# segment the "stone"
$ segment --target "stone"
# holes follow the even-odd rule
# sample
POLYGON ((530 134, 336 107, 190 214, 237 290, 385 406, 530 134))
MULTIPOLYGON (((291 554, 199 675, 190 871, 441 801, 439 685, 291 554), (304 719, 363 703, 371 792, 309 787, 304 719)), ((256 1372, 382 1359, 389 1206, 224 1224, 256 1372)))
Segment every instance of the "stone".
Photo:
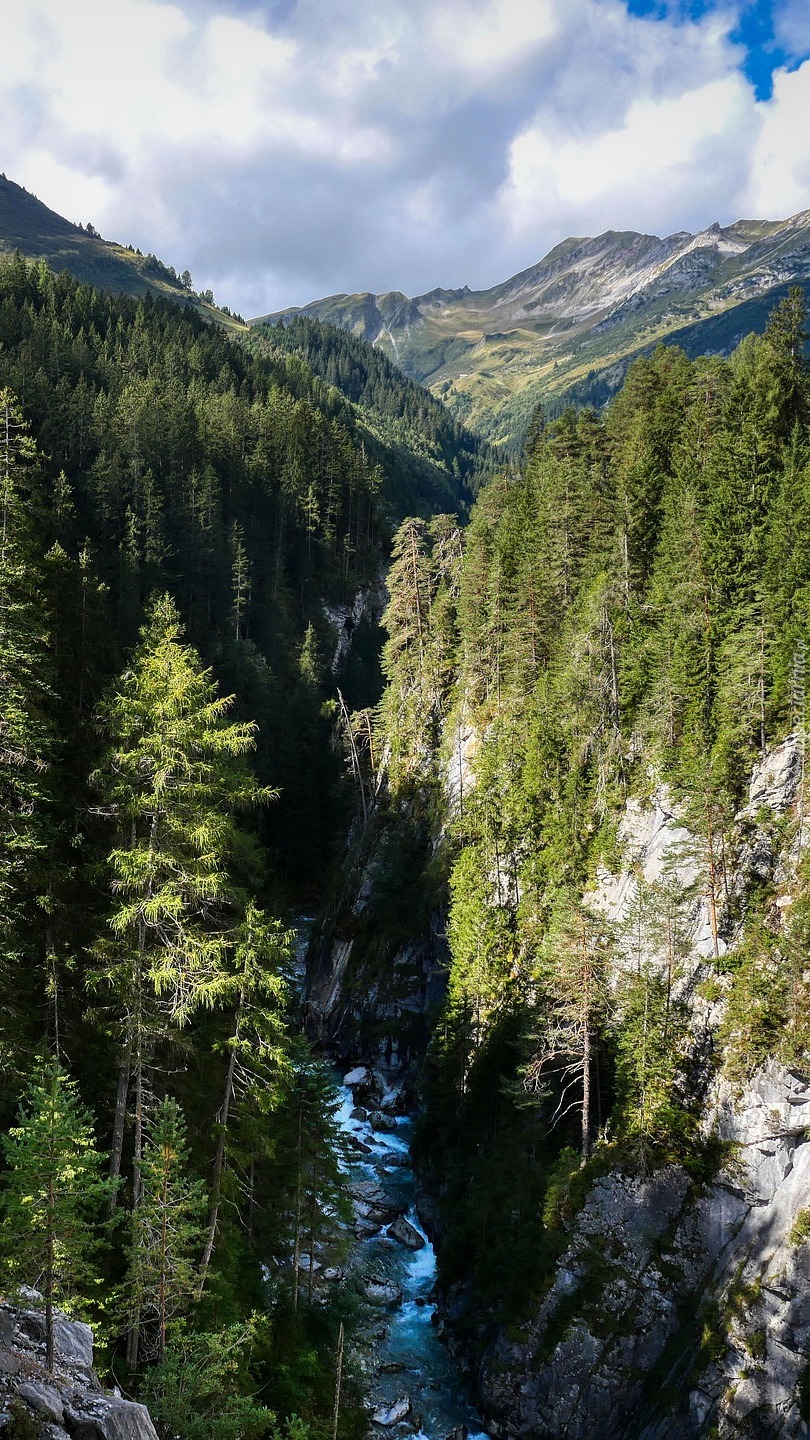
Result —
POLYGON ((326 1281, 332 1283, 341 1282, 345 1277, 344 1271, 338 1267, 328 1267, 323 1270, 322 1278, 326 1281))
POLYGON ((27 1381, 19 1385, 18 1394, 29 1406, 48 1420, 58 1424, 62 1423, 64 1412, 63 1402, 58 1392, 51 1386, 35 1381, 27 1381))
POLYGON ((405 1419, 411 1412, 411 1399, 407 1396, 403 1396, 395 1400, 392 1405, 374 1410, 371 1417, 372 1423, 386 1428, 394 1425, 405 1419))
POLYGON ((299 1256, 298 1265, 298 1269, 309 1275, 310 1269, 314 1275, 322 1269, 320 1262, 316 1259, 312 1259, 309 1255, 299 1256))
POLYGON ((407 1248, 415 1251, 423 1249, 426 1242, 424 1238, 408 1220, 401 1216, 396 1219, 388 1228, 387 1233, 407 1248))
POLYGON ((343 1080, 343 1084, 350 1089, 366 1085, 370 1078, 368 1068, 361 1066, 353 1069, 344 1076, 343 1080))
POLYGON ((368 1111, 361 1106, 354 1107, 350 1113, 350 1119, 357 1121, 365 1122, 368 1118, 368 1111))
POLYGON ((354 1135, 348 1135, 346 1138, 350 1149, 359 1154, 369 1155, 373 1153, 373 1148, 354 1135))
POLYGON ((72 1440, 157 1440, 156 1432, 146 1406, 115 1397, 99 1396, 65 1409, 66 1425, 72 1440))
POLYGON ((398 1128, 396 1118, 379 1110, 372 1112, 369 1118, 372 1129, 381 1133, 395 1133, 398 1128))
POLYGON ((376 1224, 383 1225, 389 1223, 405 1212, 406 1205, 393 1198, 374 1181, 359 1180, 350 1186, 350 1192, 357 1220, 369 1220, 376 1224))
MULTIPOLYGON (((54 1348, 55 1360, 70 1369, 77 1368, 83 1371, 91 1371, 93 1363, 93 1336, 91 1328, 82 1322, 69 1320, 57 1310, 54 1315, 54 1348)), ((45 1316, 43 1310, 26 1310, 17 1313, 17 1330, 35 1345, 45 1347, 45 1316)))
POLYGON ((380 1234, 382 1227, 369 1220, 359 1219, 354 1226, 354 1233, 357 1239, 361 1240, 372 1238, 380 1234))
POLYGON ((374 1276, 363 1277, 360 1283, 361 1290, 367 1301, 376 1306, 397 1305, 401 1303, 403 1296, 401 1289, 394 1282, 374 1276))

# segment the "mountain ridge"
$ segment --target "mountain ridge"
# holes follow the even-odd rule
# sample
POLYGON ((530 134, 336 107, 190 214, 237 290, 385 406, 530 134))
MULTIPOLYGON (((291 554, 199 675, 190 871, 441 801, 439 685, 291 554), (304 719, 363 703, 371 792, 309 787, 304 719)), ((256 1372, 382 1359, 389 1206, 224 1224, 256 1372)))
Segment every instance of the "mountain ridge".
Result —
POLYGON ((44 261, 55 271, 67 270, 81 282, 114 292, 138 296, 149 294, 191 306, 197 313, 230 329, 244 328, 240 318, 193 291, 176 273, 153 254, 144 255, 136 248, 103 238, 92 226, 84 227, 68 220, 4 174, 0 174, 0 254, 18 252, 27 259, 44 261))
MULTIPOLYGON (((783 220, 741 219, 725 227, 716 222, 698 232, 678 231, 664 237, 612 229, 594 237, 568 236, 534 264, 486 290, 438 287, 413 298, 401 292, 339 294, 256 318, 250 324, 287 324, 296 315, 323 320, 352 332, 385 350, 408 375, 429 387, 447 403, 456 416, 493 439, 504 441, 519 435, 538 399, 553 404, 586 379, 597 380, 616 370, 608 390, 616 389, 633 355, 753 300, 762 300, 761 313, 747 314, 745 329, 762 329, 780 286, 810 278, 810 209, 783 220)), ((686 344, 690 354, 700 353, 700 336, 695 332, 686 344)))

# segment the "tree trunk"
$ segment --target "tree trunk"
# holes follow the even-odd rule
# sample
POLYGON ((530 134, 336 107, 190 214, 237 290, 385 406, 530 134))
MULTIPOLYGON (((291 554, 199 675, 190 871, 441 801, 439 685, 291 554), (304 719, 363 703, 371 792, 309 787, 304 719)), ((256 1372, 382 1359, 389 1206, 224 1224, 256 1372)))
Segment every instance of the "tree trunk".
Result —
POLYGON ((333 1413, 332 1440, 337 1440, 342 1378, 344 1346, 344 1324, 341 1320, 339 1329, 335 1378, 335 1391, 333 1413))
POLYGON ((55 1201, 53 1168, 51 1168, 48 1178, 48 1214, 46 1246, 45 1295, 45 1330, 46 1352, 46 1369, 52 1372, 54 1361, 53 1292, 54 1288, 54 1209, 55 1201))
MULTIPOLYGON (((222 1103, 220 1110, 219 1130, 212 1181, 207 1234, 201 1264, 200 1278, 197 1289, 197 1299, 201 1299, 214 1247, 221 1197, 221 1192, 230 1104, 232 1099, 236 1059, 235 1043, 230 1052, 222 1103)), ((234 1042, 238 1039, 239 1022, 242 1002, 240 998, 234 1042)))
MULTIPOLYGON (((131 1073, 132 1051, 132 1024, 129 1020, 127 1030, 127 1036, 119 1067, 118 1082, 109 1171, 109 1177, 112 1182, 118 1181, 121 1171, 127 1103, 131 1073)), ((111 1188, 109 1200, 109 1214, 113 1215, 118 1199, 118 1184, 111 1188)))
POLYGON ((590 1148, 590 1118, 591 1084, 590 1074, 591 1062, 591 1038, 589 1026, 587 1021, 584 1028, 583 1043, 582 1076, 583 1093, 581 1121, 581 1165, 584 1166, 588 1160, 590 1148))

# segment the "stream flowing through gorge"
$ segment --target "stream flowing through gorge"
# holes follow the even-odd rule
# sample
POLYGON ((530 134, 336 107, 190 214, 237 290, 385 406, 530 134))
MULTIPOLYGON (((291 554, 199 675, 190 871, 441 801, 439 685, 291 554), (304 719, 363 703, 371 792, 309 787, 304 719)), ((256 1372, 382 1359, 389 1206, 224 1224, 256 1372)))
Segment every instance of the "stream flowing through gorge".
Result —
POLYGON ((348 1267, 369 1303, 369 1313, 360 1338, 368 1354, 373 1430, 396 1437, 417 1434, 425 1440, 443 1440, 450 1435, 466 1433, 484 1440, 481 1421, 469 1400, 463 1376, 441 1338, 433 1319, 436 1307, 432 1297, 436 1279, 436 1254, 417 1217, 414 1175, 410 1159, 410 1117, 382 1118, 395 1129, 376 1129, 364 1107, 357 1105, 351 1088, 341 1086, 341 1106, 336 1118, 350 1145, 349 1181, 358 1221, 348 1267), (386 1213, 391 1216, 387 1223, 376 1224, 386 1213), (399 1230, 409 1243, 395 1237, 399 1230))
MULTIPOLYGON (((342 1269, 328 1273, 354 1283, 367 1302, 358 1338, 367 1378, 367 1390, 372 1416, 371 1431, 380 1439, 409 1440, 490 1440, 469 1397, 466 1382, 434 1323, 437 1268, 435 1251, 417 1215, 415 1178, 410 1156, 411 1116, 389 1114, 383 1081, 381 1108, 363 1103, 368 1095, 362 1084, 352 1087, 337 1072, 340 1102, 335 1118, 347 1142, 346 1173, 355 1213, 354 1237, 342 1269), (392 1228, 405 1235, 410 1245, 390 1233, 392 1228)), ((314 921, 309 916, 296 916, 295 984, 301 998, 306 992, 306 952, 314 921)), ((362 1067, 357 1071, 380 1083, 379 1073, 362 1067)))

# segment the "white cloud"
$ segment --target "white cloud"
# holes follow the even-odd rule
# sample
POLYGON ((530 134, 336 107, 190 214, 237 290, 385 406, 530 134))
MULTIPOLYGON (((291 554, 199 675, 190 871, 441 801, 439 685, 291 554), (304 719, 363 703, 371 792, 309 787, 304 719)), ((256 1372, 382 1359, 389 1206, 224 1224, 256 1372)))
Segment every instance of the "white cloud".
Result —
POLYGON ((746 203, 749 215, 757 217, 782 218, 810 207, 810 131, 807 124, 810 113, 810 60, 794 71, 776 74, 772 98, 758 107, 762 121, 760 133, 751 158, 750 178, 746 193, 746 203))
MULTIPOLYGON (((739 72, 740 50, 730 40, 737 0, 696 24, 655 22, 630 16, 621 0, 278 0, 15 0, 5 0, 0 122, 5 171, 68 217, 93 221, 104 233, 157 252, 248 314, 341 289, 403 288, 415 293, 438 284, 490 284, 536 260, 564 235, 613 228, 676 229, 748 213, 779 214, 808 205, 807 69, 778 77, 773 100, 759 105, 739 72)), ((785 0, 780 15, 796 34, 805 0, 785 0)))
POLYGON ((733 135, 738 148, 758 128, 748 88, 739 76, 731 75, 665 100, 640 99, 630 104, 621 126, 593 138, 562 140, 550 138, 542 119, 517 136, 511 148, 510 178, 502 193, 505 216, 515 232, 529 235, 543 213, 547 224, 553 216, 563 230, 570 224, 579 230, 582 219, 590 215, 597 226, 613 224, 614 228, 667 229, 686 211, 694 212, 696 197, 710 206, 729 180, 735 157, 727 138, 733 135))

